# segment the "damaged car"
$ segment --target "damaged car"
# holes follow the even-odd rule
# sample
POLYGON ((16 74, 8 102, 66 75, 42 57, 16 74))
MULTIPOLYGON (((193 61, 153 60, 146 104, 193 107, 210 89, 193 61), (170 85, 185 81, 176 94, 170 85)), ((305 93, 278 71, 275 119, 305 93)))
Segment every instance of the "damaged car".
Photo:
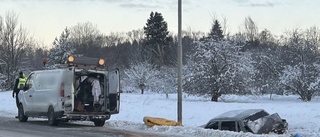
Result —
POLYGON ((281 119, 279 115, 276 113, 270 115, 269 113, 262 109, 246 109, 242 110, 234 110, 223 113, 212 119, 205 125, 202 126, 206 129, 210 129, 225 130, 238 132, 242 131, 243 132, 250 132, 256 134, 268 134, 270 133, 283 134, 288 132, 288 124, 285 119, 281 119))

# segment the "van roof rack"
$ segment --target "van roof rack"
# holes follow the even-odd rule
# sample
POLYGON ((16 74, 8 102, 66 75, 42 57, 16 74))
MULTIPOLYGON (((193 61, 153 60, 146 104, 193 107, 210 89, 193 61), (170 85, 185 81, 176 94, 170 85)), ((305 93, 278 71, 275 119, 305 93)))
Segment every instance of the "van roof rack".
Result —
POLYGON ((105 62, 105 60, 100 58, 83 57, 77 57, 69 56, 67 60, 67 63, 68 67, 72 67, 72 66, 77 68, 86 69, 96 69, 94 70, 101 69, 106 69, 105 62))

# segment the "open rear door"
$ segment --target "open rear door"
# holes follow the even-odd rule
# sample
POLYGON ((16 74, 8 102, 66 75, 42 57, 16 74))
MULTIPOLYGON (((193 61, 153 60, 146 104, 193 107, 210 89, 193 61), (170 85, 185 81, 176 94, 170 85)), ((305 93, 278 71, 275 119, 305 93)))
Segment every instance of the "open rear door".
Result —
POLYGON ((64 72, 63 76, 64 76, 63 80, 64 96, 63 94, 64 98, 64 102, 63 105, 65 109, 65 111, 69 112, 73 111, 74 107, 74 94, 73 96, 74 88, 73 84, 74 80, 74 67, 71 67, 69 68, 65 71, 64 72))
POLYGON ((108 74, 108 86, 109 96, 108 94, 109 100, 109 109, 111 114, 115 114, 119 113, 120 101, 120 80, 119 69, 114 69, 116 70, 109 71, 108 74))

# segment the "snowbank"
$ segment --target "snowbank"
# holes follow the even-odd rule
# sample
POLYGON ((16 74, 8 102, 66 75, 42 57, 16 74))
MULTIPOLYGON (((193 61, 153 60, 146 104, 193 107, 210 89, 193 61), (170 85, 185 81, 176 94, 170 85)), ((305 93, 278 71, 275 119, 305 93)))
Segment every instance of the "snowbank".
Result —
MULTIPOLYGON (((108 126, 125 130, 140 130, 144 132, 155 132, 161 134, 204 137, 214 136, 227 137, 270 137, 274 136, 278 137, 289 136, 292 134, 300 133, 301 136, 306 137, 320 137, 320 106, 319 108, 320 99, 316 98, 310 102, 303 102, 298 99, 298 96, 278 96, 274 95, 272 100, 269 99, 269 95, 257 97, 258 96, 237 96, 231 95, 222 97, 224 102, 212 102, 207 99, 196 97, 189 97, 185 96, 183 99, 183 112, 182 116, 183 120, 183 127, 176 127, 160 126, 148 127, 143 122, 143 117, 146 116, 166 118, 172 120, 176 120, 177 116, 177 95, 175 94, 170 95, 169 98, 165 98, 165 95, 157 94, 136 94, 122 93, 121 96, 120 113, 111 116, 111 119, 106 122, 105 126, 108 126), (289 124, 289 134, 283 135, 256 135, 249 133, 240 133, 225 131, 220 131, 200 128, 199 126, 204 124, 214 117, 222 113, 237 109, 263 109, 270 113, 278 113, 280 117, 286 119, 289 124)), ((1 102, 0 111, 0 115, 3 116, 13 117, 18 114, 15 104, 15 100, 12 96, 12 91, 7 91, 5 92, 0 92, 0 98, 1 102)))

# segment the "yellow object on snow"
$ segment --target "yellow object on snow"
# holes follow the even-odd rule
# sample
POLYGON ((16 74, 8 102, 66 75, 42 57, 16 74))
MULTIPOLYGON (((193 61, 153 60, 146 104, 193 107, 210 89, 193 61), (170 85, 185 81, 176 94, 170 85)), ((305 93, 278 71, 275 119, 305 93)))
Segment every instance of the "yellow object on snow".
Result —
POLYGON ((182 126, 182 123, 181 122, 177 122, 173 120, 169 120, 162 118, 157 118, 145 116, 143 119, 144 123, 149 126, 155 126, 153 125, 163 126, 182 126))

